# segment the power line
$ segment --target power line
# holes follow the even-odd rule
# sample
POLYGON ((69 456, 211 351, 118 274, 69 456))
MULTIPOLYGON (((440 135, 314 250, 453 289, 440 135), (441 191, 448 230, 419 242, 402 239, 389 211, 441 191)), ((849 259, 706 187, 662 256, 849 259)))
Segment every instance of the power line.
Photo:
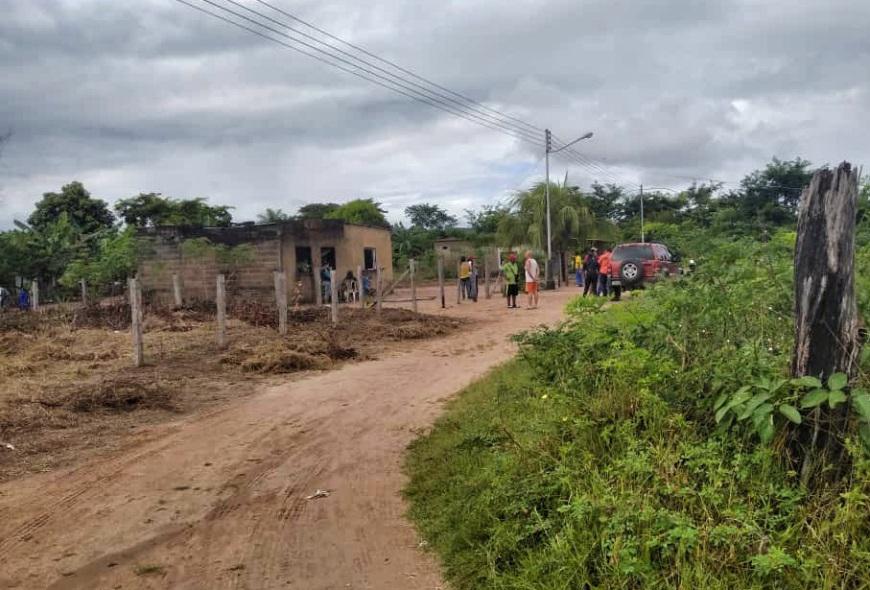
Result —
MULTIPOLYGON (((504 125, 522 134, 532 134, 527 129, 506 121, 499 117, 494 116, 479 107, 477 103, 468 106, 447 95, 443 94, 388 70, 374 63, 342 49, 287 24, 246 6, 235 0, 223 0, 270 22, 294 32, 303 37, 328 48, 356 62, 361 63, 382 73, 391 78, 418 89, 428 96, 434 96, 449 104, 454 105, 463 110, 472 112, 487 119, 495 124, 504 125)), ((266 5, 276 10, 273 6, 266 3, 266 5)))
POLYGON ((390 66, 401 72, 454 96, 460 99, 506 119, 511 120, 535 132, 542 133, 544 130, 523 120, 489 107, 482 103, 447 88, 402 67, 394 62, 380 57, 359 46, 345 40, 322 29, 298 17, 263 0, 255 0, 261 4, 268 7, 305 26, 381 62, 390 66))
MULTIPOLYGON (((354 62, 343 58, 237 12, 210 0, 200 0, 220 10, 317 52, 319 55, 277 39, 263 32, 185 0, 175 0, 181 3, 213 17, 322 62, 407 97, 475 123, 542 147, 543 140, 503 123, 484 119, 479 115, 415 89, 391 78, 386 77, 354 62)), ((235 4, 234 0, 226 0, 235 4)))

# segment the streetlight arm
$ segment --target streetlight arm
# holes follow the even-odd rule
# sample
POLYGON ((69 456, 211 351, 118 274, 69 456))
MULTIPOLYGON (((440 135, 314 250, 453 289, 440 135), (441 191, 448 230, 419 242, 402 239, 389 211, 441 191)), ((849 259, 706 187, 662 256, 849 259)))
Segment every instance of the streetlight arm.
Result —
POLYGON ((558 149, 554 150, 549 150, 550 153, 557 153, 583 140, 589 139, 593 136, 593 132, 589 132, 574 140, 558 149))

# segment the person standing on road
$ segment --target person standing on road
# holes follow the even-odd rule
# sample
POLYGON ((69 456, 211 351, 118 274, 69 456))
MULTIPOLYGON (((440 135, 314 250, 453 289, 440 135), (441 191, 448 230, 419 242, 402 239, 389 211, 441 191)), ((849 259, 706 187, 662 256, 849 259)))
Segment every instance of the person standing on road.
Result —
POLYGON ((576 252, 574 258, 573 257, 575 276, 575 284, 578 288, 584 286, 583 260, 579 252, 576 252))
POLYGON ((470 272, 468 286, 468 297, 476 303, 478 299, 478 280, 479 276, 478 267, 473 256, 470 256, 468 261, 470 269, 470 272))
POLYGON ((18 300, 18 306, 21 311, 26 311, 30 309, 30 298, 29 294, 25 288, 21 287, 19 291, 18 300))
POLYGON ((612 254, 610 248, 605 248, 604 253, 598 258, 599 266, 598 293, 599 296, 609 296, 609 285, 611 270, 612 269, 611 258, 612 254))
POLYGON ((519 276, 519 268, 517 261, 516 254, 510 253, 506 262, 502 265, 501 269, 507 289, 507 307, 510 309, 517 309, 517 303, 519 276))
POLYGON ((583 263, 583 271, 585 275, 585 279, 583 295, 585 297, 591 290, 592 295, 596 295, 596 290, 598 278, 598 272, 599 268, 598 261, 597 248, 592 247, 586 257, 583 263))
POLYGON ((461 297, 465 300, 468 296, 469 290, 469 281, 471 273, 471 266, 464 255, 460 259, 459 273, 461 297))
POLYGON ((526 284, 526 290, 528 297, 528 309, 536 309, 539 301, 539 277, 540 271, 538 263, 532 256, 532 251, 526 251, 525 256, 525 261, 524 265, 526 284))

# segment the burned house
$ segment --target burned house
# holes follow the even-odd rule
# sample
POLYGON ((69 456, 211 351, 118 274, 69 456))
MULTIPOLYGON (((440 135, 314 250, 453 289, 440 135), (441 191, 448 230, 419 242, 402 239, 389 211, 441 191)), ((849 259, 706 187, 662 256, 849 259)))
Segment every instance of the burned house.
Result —
POLYGON ((227 288, 230 293, 262 300, 274 300, 274 271, 285 273, 289 301, 312 302, 316 300, 316 287, 319 283, 318 272, 324 264, 335 270, 340 281, 350 272, 356 277, 359 267, 374 280, 375 269, 380 265, 384 282, 392 279, 392 248, 390 231, 386 228, 351 224, 338 220, 293 220, 284 222, 265 224, 241 224, 228 227, 189 228, 185 227, 159 227, 142 230, 138 236, 140 252, 138 274, 143 290, 151 300, 171 301, 173 297, 173 274, 179 275, 185 301, 198 299, 214 300, 217 274, 224 274, 227 278, 227 288))

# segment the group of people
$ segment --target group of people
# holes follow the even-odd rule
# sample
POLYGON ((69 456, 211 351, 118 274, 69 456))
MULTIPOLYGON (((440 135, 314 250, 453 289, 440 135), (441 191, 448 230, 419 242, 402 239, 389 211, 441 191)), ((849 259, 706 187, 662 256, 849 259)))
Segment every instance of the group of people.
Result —
MULTIPOLYGON (((337 289, 340 302, 350 302, 357 298, 363 298, 372 293, 371 282, 371 278, 363 272, 362 279, 362 288, 360 291, 360 282, 351 270, 348 270, 345 276, 337 285, 337 289)), ((321 291, 322 301, 327 302, 331 302, 332 284, 332 268, 327 262, 321 266, 320 273, 321 291)))
MULTIPOLYGON (((20 310, 25 311, 30 309, 31 305, 29 292, 22 286, 19 290, 17 304, 20 310)), ((6 307, 13 305, 12 294, 4 287, 0 286, 0 310, 6 307)))
POLYGON ((531 251, 526 251, 522 272, 521 273, 516 254, 512 252, 508 255, 507 261, 503 263, 500 270, 506 286, 507 307, 511 309, 518 309, 517 302, 520 278, 524 277, 529 310, 538 308, 539 298, 540 268, 531 251))
POLYGON ((478 298, 478 283, 479 273, 475 258, 472 256, 461 256, 460 261, 459 270, 460 290, 462 299, 468 299, 477 302, 478 298))
POLYGON ((613 293, 615 297, 619 297, 619 287, 614 288, 611 281, 612 263, 612 250, 606 247, 600 255, 596 247, 591 247, 584 257, 579 252, 574 255, 575 285, 583 290, 583 297, 590 293, 594 296, 607 296, 613 293))

